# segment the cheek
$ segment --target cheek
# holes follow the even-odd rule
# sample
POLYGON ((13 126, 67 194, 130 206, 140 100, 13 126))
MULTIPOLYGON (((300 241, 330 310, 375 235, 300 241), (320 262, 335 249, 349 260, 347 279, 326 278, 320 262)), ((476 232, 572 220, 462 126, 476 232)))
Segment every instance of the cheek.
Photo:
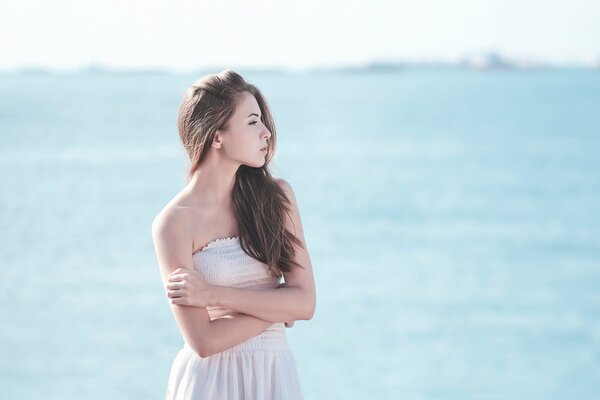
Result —
POLYGON ((257 145, 257 141, 254 136, 254 132, 247 130, 243 132, 236 132, 236 136, 231 139, 225 148, 227 156, 231 158, 239 159, 243 159, 247 158, 253 154, 256 149, 257 145))

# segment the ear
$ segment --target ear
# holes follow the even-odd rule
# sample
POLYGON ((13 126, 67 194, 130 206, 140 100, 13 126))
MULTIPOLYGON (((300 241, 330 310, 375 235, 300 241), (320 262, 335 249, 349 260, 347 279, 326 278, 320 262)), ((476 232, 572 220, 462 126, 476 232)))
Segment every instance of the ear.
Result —
POLYGON ((222 145, 223 141, 222 138, 222 134, 220 130, 217 130, 215 133, 211 146, 212 147, 216 149, 220 149, 222 145))

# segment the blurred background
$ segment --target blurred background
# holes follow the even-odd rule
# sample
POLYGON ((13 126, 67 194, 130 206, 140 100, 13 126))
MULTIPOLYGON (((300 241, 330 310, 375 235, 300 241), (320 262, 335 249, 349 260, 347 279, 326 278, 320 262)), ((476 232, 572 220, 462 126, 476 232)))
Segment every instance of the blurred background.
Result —
POLYGON ((0 5, 0 208, 0 397, 4 399, 164 399, 170 365, 183 343, 163 289, 151 239, 151 220, 183 186, 187 162, 176 128, 176 116, 184 91, 195 79, 230 67, 262 90, 273 109, 279 141, 271 172, 292 184, 298 200, 317 285, 317 310, 312 321, 299 321, 287 331, 307 399, 596 399, 600 397, 600 135, 600 3, 589 1, 373 1, 241 2, 171 1, 54 2, 6 1, 0 5))

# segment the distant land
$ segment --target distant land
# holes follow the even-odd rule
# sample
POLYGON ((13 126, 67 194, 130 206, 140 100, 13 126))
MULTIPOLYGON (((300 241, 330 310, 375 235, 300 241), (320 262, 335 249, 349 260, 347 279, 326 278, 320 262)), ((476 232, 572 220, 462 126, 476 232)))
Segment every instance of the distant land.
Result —
POLYGON ((166 68, 115 68, 103 66, 99 64, 93 64, 74 69, 60 69, 41 67, 24 67, 12 69, 2 69, 0 72, 14 72, 26 74, 46 74, 70 72, 92 74, 154 75, 190 73, 204 73, 218 71, 229 68, 246 73, 277 74, 298 73, 325 73, 329 72, 344 73, 396 72, 411 69, 469 69, 481 71, 508 70, 532 70, 565 69, 600 70, 600 58, 595 62, 590 64, 576 63, 552 63, 529 59, 525 60, 510 58, 494 51, 475 53, 463 57, 458 61, 451 62, 447 61, 374 61, 356 65, 344 65, 298 69, 289 69, 283 68, 223 66, 203 67, 195 69, 173 70, 166 68))

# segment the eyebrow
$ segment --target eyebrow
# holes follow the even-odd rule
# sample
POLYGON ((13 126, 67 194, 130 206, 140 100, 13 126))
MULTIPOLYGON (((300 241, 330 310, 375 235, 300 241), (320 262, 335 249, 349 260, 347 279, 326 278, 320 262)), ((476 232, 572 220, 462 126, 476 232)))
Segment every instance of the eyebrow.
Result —
POLYGON ((259 117, 259 115, 255 113, 251 113, 247 118, 253 116, 259 117))

